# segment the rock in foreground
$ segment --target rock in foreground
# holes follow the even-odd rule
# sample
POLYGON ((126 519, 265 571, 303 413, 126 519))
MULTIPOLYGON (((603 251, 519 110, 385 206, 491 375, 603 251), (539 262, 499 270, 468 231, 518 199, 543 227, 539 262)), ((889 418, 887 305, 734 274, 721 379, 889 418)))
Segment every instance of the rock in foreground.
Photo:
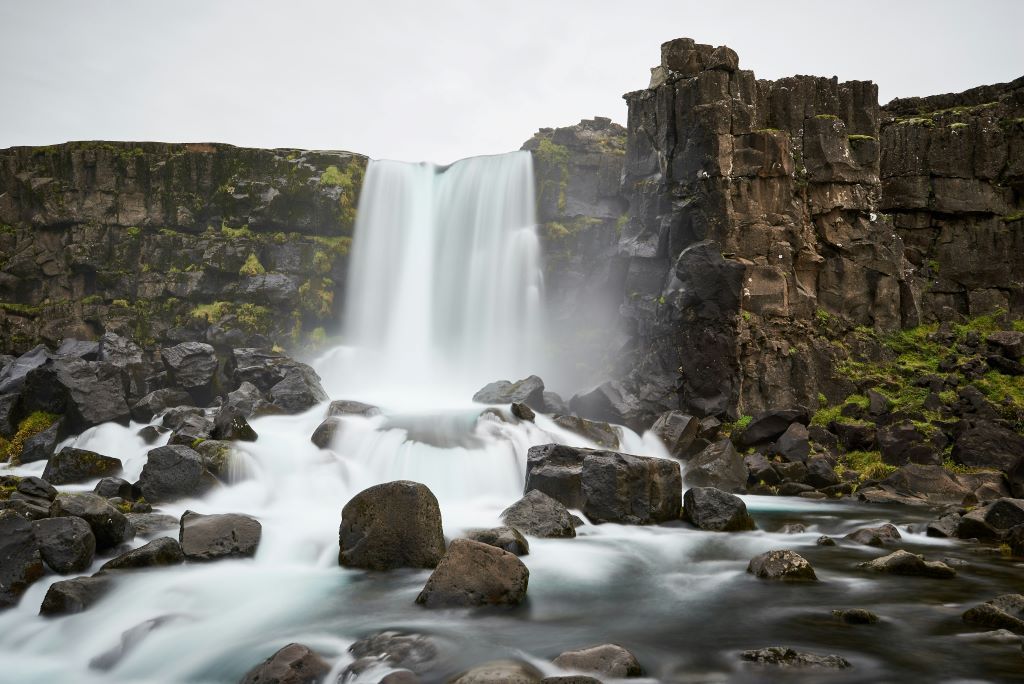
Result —
POLYGON ((804 668, 816 668, 845 669, 852 666, 846 659, 836 655, 828 655, 822 656, 809 653, 798 652, 791 648, 785 647, 768 647, 763 649, 744 651, 741 656, 743 660, 756 663, 787 667, 804 668))
POLYGON ((517 605, 525 599, 529 577, 529 572, 525 565, 513 554, 489 545, 464 539, 456 539, 451 544, 415 601, 427 607, 465 607, 495 605, 517 605))
POLYGON ((965 623, 993 629, 1006 629, 1018 634, 1024 635, 1024 594, 1005 594, 967 610, 962 617, 965 623))
POLYGON ((491 662, 475 667, 453 679, 451 684, 538 684, 543 677, 542 673, 532 665, 526 662, 513 660, 501 660, 491 662))
POLYGON ((49 518, 33 522, 32 527, 43 561, 55 572, 63 574, 85 571, 92 562, 96 548, 96 539, 88 523, 81 518, 68 516, 67 517, 49 518))
POLYGON ((539 377, 532 375, 524 379, 514 382, 501 380, 490 383, 474 394, 473 401, 486 404, 498 404, 523 403, 537 411, 545 410, 544 397, 544 383, 539 377))
POLYGON ((753 574, 758 578, 788 581, 817 581, 817 577, 810 563, 800 555, 790 550, 773 550, 754 557, 748 565, 747 572, 753 574))
POLYGON ((615 679, 641 676, 643 671, 638 660, 630 651, 616 644, 605 644, 578 650, 564 652, 552 661, 561 669, 595 673, 615 679))
POLYGON ((29 585, 43 575, 44 569, 33 532, 33 523, 12 511, 0 511, 0 610, 15 605, 29 585))
POLYGON ((330 670, 329 664, 322 658, 306 646, 292 642, 279 650, 266 660, 246 674, 240 684, 317 684, 330 670))
POLYGON ((97 551, 104 551, 134 538, 135 531, 125 516, 105 499, 92 493, 75 493, 71 494, 62 494, 55 498, 50 507, 50 517, 72 516, 84 519, 89 525, 95 537, 97 551))
POLYGON ((471 540, 491 545, 519 556, 529 555, 529 544, 522 534, 513 527, 504 526, 495 528, 472 530, 466 532, 465 537, 471 540))
POLYGON ((182 552, 187 559, 193 561, 209 561, 227 558, 241 558, 255 556, 260 540, 262 529, 261 524, 252 517, 239 514, 225 514, 203 515, 187 510, 182 516, 180 524, 179 541, 182 552))
POLYGON ((116 475, 122 471, 122 462, 118 459, 109 457, 90 451, 70 447, 66 447, 49 458, 41 478, 53 485, 61 485, 82 482, 87 480, 116 475))
POLYGON ((923 556, 915 554, 902 550, 898 550, 891 554, 857 565, 867 571, 899 575, 929 577, 943 579, 950 579, 956 576, 956 571, 944 563, 936 561, 925 561, 923 556))
POLYGON ((699 529, 724 532, 754 530, 756 526, 752 518, 748 513, 744 502, 738 496, 710 487, 699 487, 688 489, 684 496, 684 517, 699 529))
POLYGON ((435 568, 445 553, 445 549, 439 505, 431 491, 424 484, 408 481, 395 481, 368 488, 355 496, 343 507, 339 538, 340 542, 339 565, 374 570, 388 570, 402 567, 421 568, 435 568))
POLYGON ((571 514, 560 502, 538 490, 532 490, 518 501, 502 512, 501 519, 506 525, 517 529, 526 534, 539 537, 550 537, 559 538, 576 536, 571 514))

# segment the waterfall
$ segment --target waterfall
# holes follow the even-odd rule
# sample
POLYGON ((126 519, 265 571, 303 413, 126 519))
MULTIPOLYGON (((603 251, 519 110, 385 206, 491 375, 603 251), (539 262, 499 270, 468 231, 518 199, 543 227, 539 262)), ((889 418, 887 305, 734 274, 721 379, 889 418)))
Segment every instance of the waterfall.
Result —
POLYGON ((529 152, 465 159, 447 167, 391 161, 370 162, 360 199, 346 300, 343 334, 347 353, 338 356, 327 381, 349 392, 380 388, 401 388, 402 393, 423 391, 459 394, 463 400, 484 384, 495 379, 516 379, 535 372, 541 334, 542 280, 535 214, 532 162, 529 152))

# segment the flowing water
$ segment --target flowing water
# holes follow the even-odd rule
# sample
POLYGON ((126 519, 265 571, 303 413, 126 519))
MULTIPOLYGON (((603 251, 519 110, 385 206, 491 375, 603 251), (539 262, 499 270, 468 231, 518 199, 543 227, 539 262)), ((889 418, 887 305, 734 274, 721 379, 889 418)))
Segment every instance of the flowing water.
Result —
MULTIPOLYGON (((541 294, 529 154, 516 154, 462 161, 447 169, 377 161, 370 166, 360 207, 345 334, 350 346, 332 351, 314 363, 332 397, 375 402, 384 412, 372 418, 346 417, 337 441, 322 451, 308 441, 326 409, 322 406, 298 416, 268 416, 251 420, 259 441, 240 445, 233 481, 202 498, 163 506, 164 512, 244 512, 260 519, 264 533, 256 558, 123 573, 112 592, 84 613, 48 620, 36 615, 52 575, 32 585, 17 608, 0 613, 0 682, 235 682, 252 666, 289 642, 305 643, 332 661, 331 683, 351 661, 346 648, 358 638, 385 628, 430 634, 443 646, 438 679, 493 658, 521 657, 554 674, 550 659, 564 650, 613 641, 634 651, 653 680, 697 682, 777 681, 780 675, 742 665, 738 652, 775 644, 845 656, 855 665, 849 671, 786 673, 788 681, 1002 681, 1021 675, 1020 644, 974 640, 958 618, 965 608, 1000 593, 1020 590, 1020 567, 971 545, 906 533, 902 546, 930 557, 962 560, 956 581, 865 576, 854 565, 884 553, 865 546, 816 547, 819 534, 840 535, 865 524, 921 522, 928 511, 792 499, 745 497, 760 530, 718 535, 675 525, 636 527, 611 524, 581 527, 576 540, 531 539, 529 601, 511 610, 426 610, 413 603, 429 571, 362 572, 337 566, 339 511, 352 496, 372 484, 398 479, 422 481, 438 496, 449 539, 468 528, 498 525, 500 511, 522 495, 526 450, 551 440, 588 447, 587 442, 538 414, 536 424, 506 422, 469 401, 473 391, 492 379, 526 376, 539 330, 541 294), (750 557, 773 548, 795 549, 814 564, 822 581, 809 587, 759 582, 744 572, 750 557), (834 621, 831 608, 866 607, 883 617, 877 625, 852 627, 834 621), (785 522, 804 522, 807 532, 790 536, 778 532, 785 522)), ((138 478, 148 449, 133 426, 102 425, 72 440, 76 445, 123 459, 128 480, 138 478)), ((656 439, 621 429, 623 451, 668 457, 656 439)), ((41 474, 42 463, 16 469, 21 474, 41 474)), ((375 683, 380 671, 357 680, 375 683)))

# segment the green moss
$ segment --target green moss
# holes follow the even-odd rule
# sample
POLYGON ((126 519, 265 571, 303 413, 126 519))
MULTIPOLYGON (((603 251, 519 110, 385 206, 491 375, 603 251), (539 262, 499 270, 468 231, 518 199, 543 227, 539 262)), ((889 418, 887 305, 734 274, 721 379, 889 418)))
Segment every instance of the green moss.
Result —
POLYGON ((336 236, 332 237, 314 236, 312 238, 314 242, 325 247, 338 256, 347 256, 351 250, 352 238, 347 236, 336 236))
POLYGON ((132 308, 128 300, 122 299, 116 299, 111 302, 111 305, 115 307, 126 308, 132 308))
POLYGON ((815 311, 815 319, 820 325, 825 326, 832 324, 836 320, 835 316, 820 308, 815 311))
POLYGON ((861 481, 882 479, 897 470, 896 467, 883 463, 880 452, 874 451, 852 451, 843 455, 840 459, 840 463, 847 469, 853 470, 859 473, 861 481))
POLYGON ((33 318, 38 316, 43 313, 45 309, 45 305, 29 305, 11 302, 0 302, 0 309, 11 314, 15 314, 20 316, 33 318))
POLYGON ((1020 211, 1002 217, 1002 221, 1008 223, 1018 221, 1024 219, 1024 211, 1020 211))
POLYGON ((553 221, 545 224, 545 232, 548 240, 555 241, 569 237, 570 232, 562 223, 553 221))
POLYGON ((752 420, 752 416, 748 415, 743 415, 735 422, 734 427, 736 429, 745 429, 750 424, 752 420))
POLYGON ((910 117, 908 118, 898 119, 896 124, 911 126, 922 126, 928 128, 932 128, 936 125, 933 119, 925 117, 910 117))
POLYGON ((758 129, 754 131, 756 133, 773 135, 781 132, 780 129, 767 127, 768 128, 764 128, 758 129))
POLYGON ((949 128, 954 131, 957 131, 965 129, 969 127, 969 124, 962 122, 955 122, 951 124, 950 123, 949 128))
POLYGON ((872 141, 876 140, 875 136, 858 134, 848 135, 848 140, 851 142, 855 142, 872 141))
POLYGON ((266 270, 254 252, 250 252, 248 258, 239 271, 239 275, 250 276, 262 275, 266 273, 266 270))
POLYGON ((839 120, 838 116, 830 114, 817 114, 814 118, 822 120, 839 120))
POLYGON ((334 296, 333 281, 328 278, 316 278, 304 282, 299 288, 300 304, 302 311, 319 319, 329 318, 333 309, 333 300, 334 296))
POLYGON ((191 310, 190 316, 196 318, 204 318, 210 323, 215 323, 221 320, 231 308, 231 303, 223 301, 216 301, 211 303, 199 305, 191 310))
POLYGON ((25 442, 32 437, 42 432, 51 426, 59 419, 58 415, 39 411, 30 414, 19 423, 17 432, 9 441, 5 440, 0 446, 0 462, 7 462, 18 463, 25 442))
POLYGON ((141 233, 141 228, 132 226, 134 227, 129 227, 125 229, 129 237, 133 238, 137 238, 141 233))
POLYGON ((221 229, 221 234, 225 237, 231 239, 252 238, 253 234, 249 228, 248 224, 245 224, 238 228, 234 228, 227 225, 226 222, 222 222, 221 229))
POLYGON ((326 343, 327 337, 325 329, 321 326, 317 326, 310 334, 309 339, 312 344, 318 347, 322 346, 326 343))
POLYGON ((351 189, 353 184, 353 180, 350 166, 345 172, 340 171, 337 166, 331 165, 326 168, 319 179, 319 185, 324 186, 339 187, 347 189, 351 189))

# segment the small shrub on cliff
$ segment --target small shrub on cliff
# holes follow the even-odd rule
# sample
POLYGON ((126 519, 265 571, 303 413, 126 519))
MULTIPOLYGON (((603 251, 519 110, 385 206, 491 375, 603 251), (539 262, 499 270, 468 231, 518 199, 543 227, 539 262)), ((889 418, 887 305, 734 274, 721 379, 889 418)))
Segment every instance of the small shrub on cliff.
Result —
POLYGON ((16 434, 8 441, 4 440, 0 445, 0 462, 10 461, 16 464, 20 456, 25 442, 32 437, 44 431, 56 422, 60 416, 49 413, 37 411, 24 418, 19 424, 16 434))
POLYGON ((250 252, 249 256, 239 271, 239 275, 250 276, 262 275, 266 273, 266 270, 263 266, 254 252, 250 252))
POLYGON ((337 166, 331 165, 326 168, 322 174, 319 181, 321 186, 339 187, 347 189, 351 188, 353 184, 353 180, 351 170, 347 168, 345 172, 340 171, 337 166))

